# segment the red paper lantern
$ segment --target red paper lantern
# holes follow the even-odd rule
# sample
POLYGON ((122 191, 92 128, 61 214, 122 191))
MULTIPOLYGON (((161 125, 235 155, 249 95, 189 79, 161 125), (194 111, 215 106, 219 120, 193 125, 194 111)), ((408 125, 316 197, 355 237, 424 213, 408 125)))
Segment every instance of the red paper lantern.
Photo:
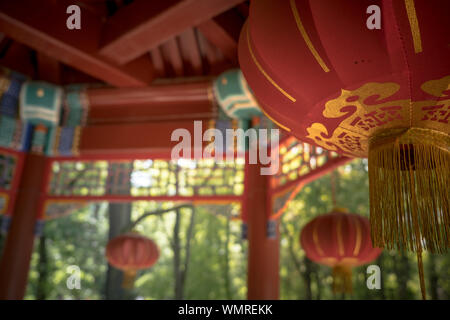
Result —
POLYGON ((243 29, 239 44, 239 57, 241 68, 261 107, 270 118, 301 140, 348 156, 369 158, 370 201, 370 215, 374 244, 391 249, 404 248, 420 253, 426 249, 432 252, 445 252, 450 246, 450 203, 448 194, 450 158, 450 0, 383 0, 378 2, 381 14, 381 29, 368 29, 367 24, 369 3, 361 0, 258 0, 251 2, 249 19, 243 29))
POLYGON ((370 236, 370 228, 368 219, 359 215, 347 213, 345 209, 335 209, 330 213, 317 217, 307 224, 303 229, 300 236, 300 242, 302 247, 305 251, 307 257, 314 262, 332 267, 334 281, 333 286, 334 292, 351 292, 351 268, 357 266, 366 264, 372 261, 378 257, 382 250, 378 248, 373 248, 370 236))
POLYGON ((127 288, 132 287, 137 270, 145 269, 150 267, 155 264, 159 257, 159 251, 155 242, 148 238, 136 233, 130 232, 111 239, 108 244, 106 250, 106 256, 109 263, 113 266, 124 271, 125 275, 123 286, 127 288))

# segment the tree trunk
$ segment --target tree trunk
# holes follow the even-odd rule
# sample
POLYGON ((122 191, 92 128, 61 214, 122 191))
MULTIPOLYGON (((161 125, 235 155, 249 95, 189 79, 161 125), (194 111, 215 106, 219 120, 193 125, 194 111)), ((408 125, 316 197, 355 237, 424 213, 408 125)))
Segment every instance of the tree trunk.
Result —
POLYGON ((47 300, 47 293, 48 261, 46 243, 46 239, 45 235, 41 235, 39 242, 39 246, 38 250, 39 252, 38 273, 39 273, 36 291, 36 300, 47 300))
POLYGON ((229 249, 230 241, 230 223, 231 219, 230 215, 227 215, 226 218, 227 219, 226 224, 226 232, 225 249, 224 274, 224 278, 226 297, 228 300, 232 300, 231 284, 230 277, 230 263, 229 265, 230 259, 229 249))
POLYGON ((314 276, 316 284, 317 290, 316 298, 317 300, 321 300, 321 296, 322 290, 321 292, 322 285, 320 280, 321 278, 319 273, 320 273, 319 267, 316 265, 314 265, 314 276))
POLYGON ((195 221, 195 212, 194 208, 191 208, 190 222, 189 223, 186 234, 185 254, 184 267, 182 271, 182 275, 181 278, 183 294, 184 296, 184 289, 189 266, 190 259, 190 255, 191 241, 192 240, 195 221))
POLYGON ((311 278, 312 268, 312 261, 306 257, 303 259, 305 267, 305 272, 303 273, 303 277, 305 282, 306 290, 306 300, 312 300, 312 288, 311 286, 312 282, 311 278))
POLYGON ((181 215, 179 211, 180 210, 176 210, 176 217, 173 232, 173 242, 174 262, 174 266, 175 290, 174 294, 175 294, 174 298, 177 300, 183 299, 183 287, 181 273, 181 252, 180 233, 181 215))
POLYGON ((184 299, 184 292, 185 282, 188 270, 190 258, 190 249, 191 241, 193 234, 193 230, 195 222, 195 211, 196 210, 192 209, 189 223, 186 234, 185 253, 185 258, 182 266, 181 252, 182 248, 180 236, 181 220, 181 216, 180 209, 176 209, 176 217, 174 226, 173 237, 174 266, 175 286, 175 299, 180 300, 184 299))
POLYGON ((382 300, 386 300, 385 289, 385 283, 384 281, 385 273, 383 273, 384 267, 383 269, 384 253, 381 253, 379 257, 377 258, 376 263, 380 268, 380 274, 381 272, 380 279, 380 286, 381 286, 380 290, 376 290, 379 291, 379 295, 382 300))
POLYGON ((409 298, 407 283, 410 278, 410 269, 408 257, 406 253, 401 251, 395 258, 396 262, 395 271, 397 279, 398 289, 398 299, 404 300, 409 298))
POLYGON ((305 287, 306 300, 312 300, 311 280, 311 276, 312 262, 306 257, 302 260, 306 268, 305 272, 303 272, 301 267, 301 263, 297 257, 294 248, 294 238, 282 220, 281 219, 280 223, 282 230, 286 235, 288 242, 288 247, 289 255, 299 275, 304 279, 305 287))
MULTIPOLYGON (((121 234, 124 228, 130 224, 131 220, 131 203, 109 203, 109 240, 121 234)), ((120 300, 128 298, 127 293, 122 287, 123 276, 123 272, 115 268, 108 264, 107 276, 105 292, 105 298, 108 300, 120 300)))

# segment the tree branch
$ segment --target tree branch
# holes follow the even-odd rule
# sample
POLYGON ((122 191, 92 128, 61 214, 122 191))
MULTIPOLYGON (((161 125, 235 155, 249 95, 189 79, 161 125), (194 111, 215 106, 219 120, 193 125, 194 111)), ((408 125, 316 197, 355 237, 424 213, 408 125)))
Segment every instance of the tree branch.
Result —
POLYGON ((187 207, 193 208, 193 204, 182 204, 180 205, 166 209, 160 209, 155 211, 147 212, 143 214, 133 222, 125 228, 123 232, 126 232, 131 230, 139 223, 144 219, 149 216, 156 216, 161 215, 168 212, 175 211, 176 211, 182 208, 187 207))

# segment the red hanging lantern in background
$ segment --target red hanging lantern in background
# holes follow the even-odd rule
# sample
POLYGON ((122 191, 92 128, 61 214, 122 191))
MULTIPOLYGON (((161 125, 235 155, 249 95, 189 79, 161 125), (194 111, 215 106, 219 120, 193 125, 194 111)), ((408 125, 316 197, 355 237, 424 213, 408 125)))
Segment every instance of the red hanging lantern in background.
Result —
POLYGON ((359 215, 347 213, 346 209, 336 208, 330 213, 317 217, 308 223, 303 229, 300 236, 300 243, 306 254, 309 259, 317 263, 329 266, 333 268, 333 292, 352 292, 351 268, 357 266, 366 264, 372 261, 378 257, 382 251, 380 248, 373 248, 370 236, 370 228, 368 219, 359 215))
POLYGON ((130 232, 114 238, 109 241, 106 250, 106 256, 109 263, 113 266, 125 272, 124 275, 123 287, 130 288, 133 286, 135 276, 138 270, 145 269, 150 267, 155 264, 159 257, 159 251, 157 246, 153 240, 133 232, 130 232))
POLYGON ((357 0, 259 0, 251 2, 249 19, 243 29, 239 44, 239 61, 244 75, 265 113, 282 127, 303 141, 353 157, 369 157, 370 217, 372 236, 375 247, 417 251, 421 281, 424 285, 421 261, 421 252, 428 249, 433 253, 442 253, 450 249, 450 202, 448 191, 450 180, 450 28, 450 0, 383 0, 378 3, 381 14, 381 29, 368 29, 368 2, 357 0))

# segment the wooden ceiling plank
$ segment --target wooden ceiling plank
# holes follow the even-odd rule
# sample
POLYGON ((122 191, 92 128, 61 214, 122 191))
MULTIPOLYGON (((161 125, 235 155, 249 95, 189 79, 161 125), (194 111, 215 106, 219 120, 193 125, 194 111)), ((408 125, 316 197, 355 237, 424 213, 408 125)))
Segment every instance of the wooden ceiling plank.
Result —
POLYGON ((87 11, 82 11, 82 21, 81 30, 69 30, 66 26, 66 8, 72 2, 63 0, 56 1, 42 0, 37 6, 35 0, 16 0, 12 1, 0 1, 0 30, 13 39, 79 70, 115 86, 123 87, 144 86, 151 82, 153 75, 153 69, 149 56, 134 60, 124 67, 107 61, 104 57, 98 55, 98 48, 103 24, 101 19, 87 11))
POLYGON ((217 52, 217 48, 213 47, 211 44, 199 30, 197 29, 196 31, 200 49, 202 54, 203 55, 210 66, 215 64, 217 63, 221 63, 222 61, 219 56, 218 58, 217 52))
POLYGON ((159 77, 163 77, 166 75, 164 59, 163 59, 161 51, 159 47, 155 48, 150 51, 150 57, 151 55, 153 65, 158 76, 159 77))
POLYGON ((227 59, 233 62, 237 62, 237 46, 241 29, 244 23, 244 21, 240 15, 233 10, 224 13, 197 26, 197 27, 208 40, 212 44, 220 49, 227 59))
POLYGON ((191 27, 179 35, 179 40, 181 51, 183 58, 186 62, 191 68, 194 75, 199 75, 203 74, 203 66, 202 59, 199 46, 195 32, 191 27))
POLYGON ((109 19, 105 25, 105 29, 104 44, 101 50, 101 54, 120 64, 124 64, 144 54, 171 38, 179 34, 188 28, 193 27, 243 2, 243 0, 169 0, 159 1, 137 0, 117 12, 114 16, 109 19))
POLYGON ((168 60, 169 60, 174 72, 176 77, 182 77, 184 74, 184 67, 183 62, 178 44, 177 38, 175 37, 174 37, 165 42, 161 47, 162 51, 168 60))

